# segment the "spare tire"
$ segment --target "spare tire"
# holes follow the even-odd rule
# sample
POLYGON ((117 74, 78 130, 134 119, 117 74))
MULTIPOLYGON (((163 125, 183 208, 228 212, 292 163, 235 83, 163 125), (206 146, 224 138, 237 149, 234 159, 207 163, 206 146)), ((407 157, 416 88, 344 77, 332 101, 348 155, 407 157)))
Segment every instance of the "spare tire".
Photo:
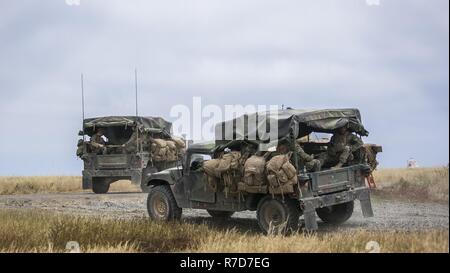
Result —
POLYGON ((326 223, 335 224, 339 224, 343 223, 349 219, 352 215, 354 208, 354 201, 344 203, 328 207, 320 208, 316 210, 317 214, 322 221, 326 223))
POLYGON ((211 210, 207 210, 208 213, 214 218, 229 218, 235 213, 232 211, 227 211, 211 210))
POLYGON ((110 187, 110 181, 104 178, 93 178, 92 181, 92 188, 94 193, 99 194, 104 194, 108 192, 110 187))

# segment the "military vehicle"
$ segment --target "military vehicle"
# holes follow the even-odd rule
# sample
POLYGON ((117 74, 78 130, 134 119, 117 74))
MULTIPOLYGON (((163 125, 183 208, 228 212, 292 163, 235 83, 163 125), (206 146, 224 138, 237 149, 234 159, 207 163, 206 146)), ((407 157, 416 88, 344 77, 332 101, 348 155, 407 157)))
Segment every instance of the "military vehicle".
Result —
POLYGON ((170 135, 172 123, 158 117, 118 116, 109 116, 85 119, 83 123, 83 130, 78 133, 83 138, 78 141, 77 155, 84 161, 84 169, 82 173, 82 189, 92 189, 96 193, 107 193, 111 183, 121 180, 131 180, 133 184, 141 185, 143 176, 147 178, 147 174, 157 172, 175 166, 184 152, 184 141, 170 135), (92 138, 101 128, 102 132, 98 137, 106 138, 107 142, 103 144, 93 143, 92 138), (159 143, 163 145, 170 144, 175 149, 159 149, 159 143), (89 142, 85 137, 90 137, 89 142))
MULTIPOLYGON (((344 126, 361 137, 368 135, 361 122, 359 109, 300 110, 289 109, 276 112, 257 113, 221 123, 216 125, 216 142, 194 144, 189 146, 180 166, 153 173, 148 173, 144 180, 147 187, 142 189, 148 193, 147 209, 151 219, 163 222, 181 218, 183 208, 205 209, 213 217, 229 218, 234 212, 248 210, 256 212, 259 225, 265 233, 278 232, 285 233, 299 228, 299 217, 304 216, 304 228, 308 231, 318 230, 316 215, 324 222, 335 224, 343 223, 351 217, 356 199, 360 202, 364 218, 373 216, 369 187, 365 184, 373 169, 368 163, 366 157, 357 159, 337 169, 326 168, 316 172, 309 172, 296 160, 295 145, 302 139, 303 149, 310 154, 318 155, 327 151, 327 143, 304 141, 305 137, 314 132, 325 133, 332 133, 337 129, 344 126), (237 120, 244 120, 244 124, 257 119, 261 124, 275 122, 278 130, 278 136, 275 142, 287 141, 291 151, 288 158, 284 155, 277 156, 270 151, 273 140, 269 141, 263 136, 269 133, 267 129, 261 129, 261 125, 253 128, 237 126, 237 120), (270 157, 285 160, 277 167, 288 170, 279 177, 272 170, 278 161, 269 160, 270 157), (296 167, 293 174, 289 175, 292 170, 292 166, 296 167), (249 167, 251 162, 261 162, 249 167), (249 136, 258 136, 254 141, 249 136), (227 127, 233 129, 226 132, 227 127)), ((371 145, 372 154, 381 151, 381 146, 371 145)))

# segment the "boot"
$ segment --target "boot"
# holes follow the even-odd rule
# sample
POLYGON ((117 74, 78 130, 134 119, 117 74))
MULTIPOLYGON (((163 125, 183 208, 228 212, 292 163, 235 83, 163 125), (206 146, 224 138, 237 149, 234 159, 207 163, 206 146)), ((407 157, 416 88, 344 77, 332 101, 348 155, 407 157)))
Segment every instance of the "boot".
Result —
POLYGON ((343 164, 344 163, 339 162, 339 163, 330 169, 334 170, 337 169, 342 168, 343 164))

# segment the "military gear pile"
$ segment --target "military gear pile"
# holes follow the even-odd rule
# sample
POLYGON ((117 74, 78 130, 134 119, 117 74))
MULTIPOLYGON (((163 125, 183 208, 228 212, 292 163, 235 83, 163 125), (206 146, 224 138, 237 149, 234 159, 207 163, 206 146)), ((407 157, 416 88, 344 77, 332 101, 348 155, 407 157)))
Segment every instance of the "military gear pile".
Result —
POLYGON ((266 161, 265 157, 253 155, 255 156, 252 156, 245 162, 244 167, 244 181, 246 185, 251 186, 260 186, 266 184, 265 167, 266 161))
POLYGON ((240 191, 252 193, 265 193, 269 192, 273 194, 286 194, 294 192, 294 185, 297 184, 297 171, 290 161, 291 153, 284 155, 277 155, 267 162, 266 156, 260 156, 254 155, 248 158, 243 165, 244 160, 240 152, 235 151, 223 155, 219 158, 206 161, 203 164, 203 169, 206 175, 207 182, 210 187, 217 191, 220 182, 224 187, 225 193, 234 193, 240 191))
POLYGON ((273 157, 266 165, 267 177, 269 184, 269 191, 273 194, 277 194, 290 193, 294 192, 293 185, 297 184, 298 180, 297 176, 297 172, 294 166, 290 163, 290 159, 291 153, 284 155, 278 155, 273 157))
POLYGON ((241 153, 238 151, 232 151, 221 156, 219 164, 217 168, 217 172, 220 173, 221 179, 224 183, 225 193, 237 192, 237 183, 240 179, 241 175, 241 153))
POLYGON ((218 182, 220 178, 220 173, 216 172, 220 162, 220 159, 213 159, 211 160, 205 161, 203 164, 203 169, 206 175, 205 175, 208 184, 214 192, 217 192, 218 186, 218 182))
POLYGON ((177 137, 173 137, 173 141, 174 141, 176 146, 178 150, 178 156, 180 157, 184 155, 186 150, 186 147, 185 140, 181 138, 177 137))
POLYGON ((158 162, 166 161, 170 162, 177 161, 180 154, 180 149, 177 148, 177 144, 176 141, 169 139, 170 140, 160 139, 152 139, 152 143, 150 149, 153 161, 158 162))
POLYGON ((206 161, 203 164, 203 169, 207 177, 207 181, 211 188, 217 190, 219 181, 223 184, 225 193, 233 193, 237 192, 238 188, 237 183, 241 180, 242 174, 242 170, 241 153, 238 151, 234 151, 224 154, 219 158, 206 161))
POLYGON ((175 142, 176 141, 170 140, 166 140, 167 146, 167 151, 166 158, 167 156, 167 161, 176 161, 178 158, 178 151, 177 146, 175 142))
POLYGON ((83 139, 79 139, 77 145, 77 149, 76 154, 79 158, 80 157, 83 155, 84 151, 83 143, 84 143, 83 139))
POLYGON ((266 159, 264 156, 258 156, 254 155, 247 159, 244 165, 244 179, 243 177, 244 182, 239 184, 239 189, 247 192, 254 193, 267 193, 267 179, 265 171, 266 159))
POLYGON ((372 172, 373 171, 374 171, 378 165, 379 164, 377 160, 376 159, 377 153, 382 152, 382 150, 381 146, 377 146, 372 144, 364 144, 363 146, 365 150, 365 158, 366 162, 370 167, 372 172))

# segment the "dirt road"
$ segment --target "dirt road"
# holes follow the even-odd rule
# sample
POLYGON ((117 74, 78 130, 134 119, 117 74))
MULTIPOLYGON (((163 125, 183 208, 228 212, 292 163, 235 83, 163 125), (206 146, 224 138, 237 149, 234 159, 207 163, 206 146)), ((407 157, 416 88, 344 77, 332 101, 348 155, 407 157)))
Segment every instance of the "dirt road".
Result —
MULTIPOLYGON (((146 194, 140 193, 112 193, 100 195, 87 192, 83 193, 12 195, 0 195, 0 209, 29 210, 40 210, 81 215, 91 215, 105 217, 122 218, 147 217, 146 206, 146 194)), ((363 218, 358 202, 355 203, 355 211, 351 219, 339 227, 343 229, 386 230, 412 230, 449 229, 449 208, 448 204, 402 202, 390 200, 381 200, 374 198, 373 203, 375 218, 363 218)), ((204 223, 221 229, 234 228, 245 230, 258 230, 258 226, 256 221, 255 212, 240 212, 235 214, 232 220, 219 222, 213 219, 203 210, 183 209, 183 220, 187 222, 204 223)), ((319 222, 319 230, 335 230, 335 227, 319 222)))

